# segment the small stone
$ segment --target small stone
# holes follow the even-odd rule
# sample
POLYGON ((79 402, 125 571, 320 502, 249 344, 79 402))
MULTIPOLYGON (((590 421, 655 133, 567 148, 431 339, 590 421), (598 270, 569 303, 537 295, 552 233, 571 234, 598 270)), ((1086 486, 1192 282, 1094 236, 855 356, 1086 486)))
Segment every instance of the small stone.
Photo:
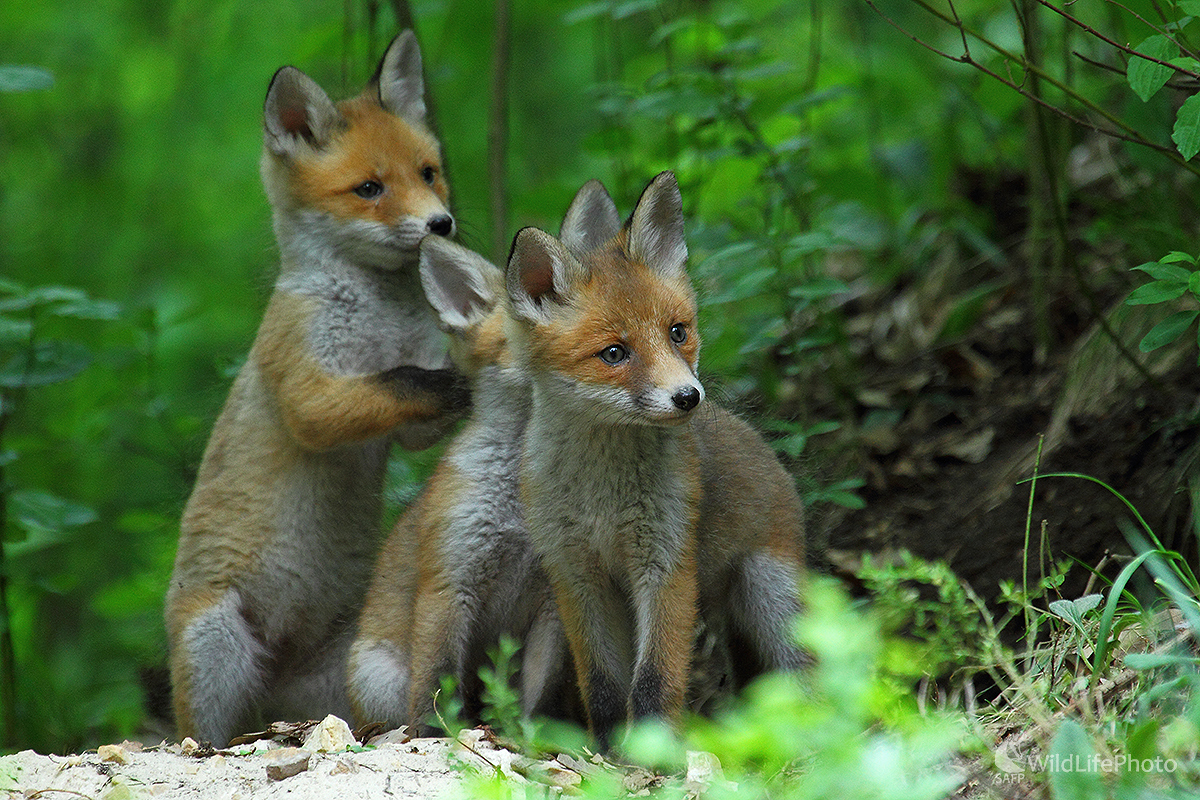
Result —
POLYGON ((101 745, 98 749, 98 755, 101 761, 125 765, 130 764, 130 754, 122 745, 101 745))
POLYGON ((283 780, 308 770, 312 753, 302 748, 287 747, 267 752, 263 756, 263 760, 267 762, 266 772, 269 779, 275 781, 283 780))
POLYGON ((347 723, 343 720, 331 714, 322 720, 303 742, 302 749, 314 752, 344 752, 347 748, 356 746, 357 742, 347 723))
POLYGON ((180 744, 181 754, 186 756, 190 756, 196 753, 200 748, 199 743, 190 737, 185 737, 180 744))
POLYGON ((330 772, 331 775, 349 774, 356 774, 359 770, 359 766, 350 756, 341 756, 336 758, 330 772))
POLYGON ((385 744, 405 744, 412 740, 412 736, 409 734, 407 725, 403 725, 398 728, 388 731, 373 737, 367 741, 369 745, 377 746, 385 744))
POLYGON ((578 772, 561 766, 553 762, 546 764, 545 774, 547 781, 550 785, 562 788, 572 788, 579 787, 582 781, 582 777, 578 772))

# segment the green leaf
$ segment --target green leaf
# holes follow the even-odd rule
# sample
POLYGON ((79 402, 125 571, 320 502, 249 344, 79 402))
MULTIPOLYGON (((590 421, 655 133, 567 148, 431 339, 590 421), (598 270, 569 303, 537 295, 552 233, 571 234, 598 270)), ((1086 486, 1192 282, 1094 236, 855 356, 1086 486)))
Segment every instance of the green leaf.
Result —
POLYGON ((1196 258, 1188 253, 1180 251, 1172 251, 1165 256, 1159 259, 1159 264, 1166 264, 1184 262, 1196 265, 1196 258))
POLYGON ((1200 0, 1180 0, 1177 4, 1178 9, 1190 16, 1200 16, 1200 0))
POLYGON ((1185 160, 1192 158, 1200 149, 1200 95, 1193 95, 1183 102, 1178 112, 1172 134, 1172 139, 1176 144, 1178 150, 1185 160))
POLYGON ((1187 291, 1189 285, 1176 282, 1160 281, 1155 281, 1133 289, 1126 301, 1126 305, 1137 305, 1152 304, 1176 299, 1187 291))
POLYGON ((96 512, 88 507, 48 493, 24 490, 13 491, 10 497, 10 515, 17 525, 31 531, 43 531, 56 532, 94 522, 97 518, 96 512))
POLYGON ((1048 765, 1052 795, 1057 800, 1091 800, 1105 796, 1102 774, 1098 769, 1090 768, 1095 752, 1091 741, 1083 727, 1076 721, 1068 718, 1063 720, 1050 746, 1048 765))
POLYGON ((49 341, 36 343, 33 349, 15 354, 0 369, 0 386, 9 388, 42 386, 69 380, 77 375, 90 365, 92 358, 90 351, 80 343, 49 341))
POLYGON ((1147 670, 1167 666, 1195 666, 1200 663, 1200 658, 1195 657, 1153 653, 1128 653, 1123 659, 1126 666, 1135 670, 1147 670))
POLYGON ((1198 315, 1200 317, 1200 311, 1182 311, 1171 315, 1155 326, 1139 343, 1140 352, 1150 352, 1177 339, 1198 315))
POLYGON ((10 350, 14 347, 23 347, 27 345, 31 337, 33 326, 29 320, 16 319, 0 316, 0 348, 10 350))
POLYGON ((1181 57, 1168 60, 1172 65, 1191 72, 1196 72, 1200 73, 1200 62, 1191 57, 1181 57))
POLYGON ((1157 753, 1157 737, 1160 726, 1160 721, 1155 719, 1148 719, 1140 724, 1131 727, 1126 734, 1126 748, 1130 758, 1140 761, 1153 758, 1157 753))
POLYGON ((1083 628, 1083 616, 1088 612, 1096 608, 1102 600, 1102 594, 1090 594, 1074 600, 1057 600, 1050 603, 1049 608, 1051 612, 1078 628, 1083 628))
POLYGON ((1151 262, 1132 268, 1133 271, 1140 271, 1144 272, 1156 280, 1186 282, 1192 274, 1190 270, 1172 264, 1160 262, 1151 262))
POLYGON ((563 15, 562 20, 565 25, 570 25, 607 15, 611 5, 607 0, 598 0, 600 1, 590 3, 580 6, 569 12, 563 15))
POLYGON ((0 93, 7 92, 21 92, 48 89, 54 85, 54 78, 52 73, 41 67, 29 65, 10 65, 0 65, 0 93))
MULTIPOLYGON (((1127 71, 1127 79, 1132 89, 1143 101, 1147 101, 1165 85, 1174 72, 1170 67, 1134 56, 1130 59, 1127 71)), ((1164 61, 1179 56, 1179 48, 1164 35, 1152 35, 1142 42, 1134 49, 1139 53, 1164 61)))

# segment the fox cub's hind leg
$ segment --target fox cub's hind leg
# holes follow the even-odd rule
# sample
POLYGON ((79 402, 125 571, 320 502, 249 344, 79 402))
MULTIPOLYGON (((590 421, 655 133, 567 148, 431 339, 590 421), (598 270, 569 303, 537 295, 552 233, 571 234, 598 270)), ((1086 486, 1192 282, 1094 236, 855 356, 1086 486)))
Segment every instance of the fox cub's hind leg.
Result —
POLYGON ((801 611, 799 599, 799 567, 773 555, 760 551, 747 556, 736 570, 729 598, 729 609, 732 625, 752 650, 759 670, 794 670, 807 665, 811 659, 795 644, 791 628, 794 619, 801 611))
POLYGON ((215 604, 193 616, 184 628, 180 643, 182 652, 172 655, 172 680, 175 690, 176 715, 182 728, 194 731, 202 741, 224 744, 237 732, 236 727, 250 720, 254 698, 261 697, 264 689, 264 663, 267 653, 242 613, 240 598, 235 590, 229 588, 215 604))

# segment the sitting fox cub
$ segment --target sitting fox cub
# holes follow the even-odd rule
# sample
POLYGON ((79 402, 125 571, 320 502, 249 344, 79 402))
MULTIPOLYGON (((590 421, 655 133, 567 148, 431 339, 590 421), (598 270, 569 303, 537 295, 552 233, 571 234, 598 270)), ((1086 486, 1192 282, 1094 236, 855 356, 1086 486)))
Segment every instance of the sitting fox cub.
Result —
MULTIPOLYGON (((696 299, 687 276, 681 198, 674 176, 665 171, 647 187, 625 227, 602 246, 582 253, 537 229, 526 228, 516 236, 505 276, 512 312, 509 341, 516 363, 532 383, 532 404, 523 442, 520 485, 528 533, 553 587, 591 729, 605 748, 615 727, 630 715, 676 717, 684 704, 697 612, 709 628, 746 646, 752 658, 749 670, 798 668, 806 659, 791 641, 789 621, 799 611, 798 590, 802 574, 802 509, 791 479, 765 443, 745 423, 705 400, 697 374, 696 299)), ((604 232, 612 215, 606 211, 581 221, 604 232)))
POLYGON ((362 95, 335 105, 310 77, 289 66, 276 72, 265 99, 262 174, 283 264, 251 353, 215 426, 185 513, 165 610, 176 716, 180 734, 224 745, 241 725, 256 724, 259 713, 300 720, 349 711, 345 690, 345 656, 378 541, 381 486, 391 441, 415 448, 429 445, 469 404, 469 388, 447 367, 444 338, 423 296, 415 266, 419 242, 426 234, 453 234, 438 143, 426 127, 420 52, 411 31, 395 38, 362 95))
MULTIPOLYGON (((458 367, 473 378, 474 407, 470 419, 452 443, 420 498, 409 508, 383 546, 350 654, 349 691, 360 722, 408 723, 423 733, 442 674, 456 677, 468 717, 478 714, 480 695, 477 674, 489 648, 504 634, 523 641, 519 691, 524 712, 560 716, 575 707, 573 682, 566 678, 566 646, 549 585, 527 536, 519 496, 519 464, 531 393, 528 379, 513 366, 506 339, 507 302, 503 272, 473 252, 434 236, 421 244, 420 271, 426 294, 450 337, 451 356, 458 367)), ((587 183, 567 211, 560 235, 581 253, 605 242, 621 229, 616 209, 598 182, 587 183), (592 206, 601 197, 608 205, 592 206)))

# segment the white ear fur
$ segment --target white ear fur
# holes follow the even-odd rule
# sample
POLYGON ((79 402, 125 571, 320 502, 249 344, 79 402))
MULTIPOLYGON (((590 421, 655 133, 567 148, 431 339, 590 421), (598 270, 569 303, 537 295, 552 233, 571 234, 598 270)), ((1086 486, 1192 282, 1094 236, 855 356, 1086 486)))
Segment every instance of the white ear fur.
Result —
POLYGON ((549 234, 536 228, 528 227, 519 231, 514 241, 506 271, 507 290, 516 316, 531 321, 546 320, 548 303, 561 303, 569 297, 574 282, 584 276, 584 268, 559 241, 549 234))
POLYGON ((477 253, 437 235, 429 235, 422 239, 419 248, 419 271, 423 289, 429 302, 439 316, 443 329, 450 331, 467 329, 491 312, 499 298, 504 279, 500 270, 477 253))
POLYGON ((293 156, 304 145, 319 148, 326 144, 344 121, 329 97, 312 79, 296 68, 285 66, 276 72, 269 86, 264 105, 264 142, 268 149, 279 156, 293 156))
POLYGON ((405 30, 394 39, 381 60, 376 76, 380 102, 383 108, 401 118, 418 123, 424 122, 426 113, 421 53, 414 33, 410 30, 405 30))
POLYGON ((671 171, 664 171, 654 178, 642 194, 631 217, 629 239, 631 257, 664 274, 674 274, 684 270, 687 256, 682 209, 682 200, 675 177, 671 171))
POLYGON ((569 252, 578 258, 585 253, 598 247, 617 235, 621 229, 621 220, 614 202, 601 182, 593 179, 584 184, 575 196, 564 217, 560 231, 560 239, 569 252))

